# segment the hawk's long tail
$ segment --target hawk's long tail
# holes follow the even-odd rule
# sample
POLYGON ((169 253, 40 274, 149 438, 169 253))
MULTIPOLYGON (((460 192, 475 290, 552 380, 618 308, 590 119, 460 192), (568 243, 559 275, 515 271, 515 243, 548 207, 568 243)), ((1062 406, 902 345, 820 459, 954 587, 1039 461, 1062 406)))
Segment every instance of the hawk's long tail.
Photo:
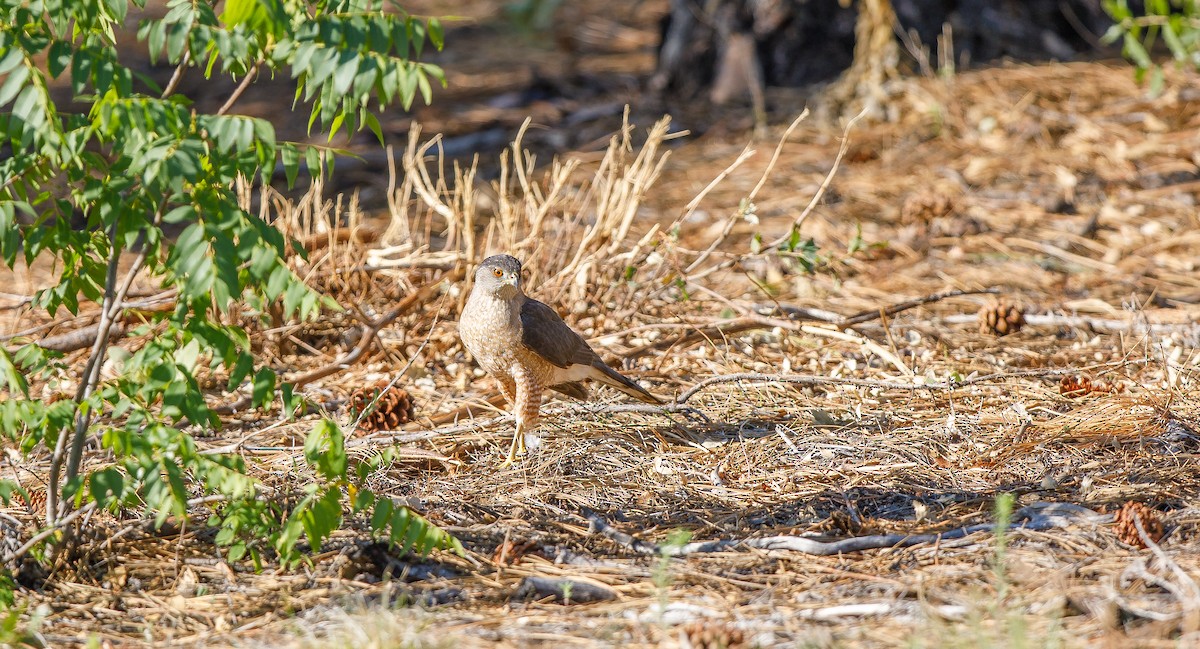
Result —
POLYGON ((644 402, 654 404, 663 404, 661 400, 630 379, 621 374, 606 364, 601 360, 597 359, 591 366, 596 370, 591 378, 616 389, 632 397, 644 402))

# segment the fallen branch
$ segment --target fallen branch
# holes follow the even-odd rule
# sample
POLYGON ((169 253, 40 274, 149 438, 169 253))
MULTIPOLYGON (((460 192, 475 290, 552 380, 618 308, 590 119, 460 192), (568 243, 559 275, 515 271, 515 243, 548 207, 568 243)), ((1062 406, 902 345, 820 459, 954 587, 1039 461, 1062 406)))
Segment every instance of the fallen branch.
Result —
MULTIPOLYGON (((43 338, 35 343, 41 348, 65 353, 91 347, 95 343, 100 331, 100 322, 76 330, 43 338)), ((125 324, 119 321, 113 321, 110 331, 110 339, 116 339, 122 337, 125 331, 125 324)))
MULTIPOLYGON (((1154 581, 1147 581, 1147 583, 1155 583, 1172 594, 1178 600, 1185 611, 1194 616, 1196 611, 1200 611, 1200 587, 1192 577, 1174 560, 1163 550, 1159 543, 1154 540, 1147 532, 1140 518, 1135 515, 1133 523, 1143 544, 1149 549, 1162 565, 1169 569, 1175 578, 1176 584, 1165 578, 1160 578, 1154 581)), ((1148 570, 1142 570, 1145 575, 1153 577, 1148 570)))
POLYGON ((997 294, 1001 291, 996 288, 975 290, 953 290, 934 294, 895 304, 884 309, 866 310, 847 317, 839 324, 843 326, 852 326, 884 317, 889 317, 903 311, 950 298, 970 295, 989 294, 997 294))
POLYGON ((982 375, 953 383, 953 387, 964 387, 1008 378, 1031 377, 1045 378, 1067 376, 1085 372, 1148 364, 1156 359, 1123 359, 1121 360, 1072 368, 1018 370, 982 375))
POLYGON ((753 329, 769 329, 778 328, 789 331, 800 332, 804 321, 828 323, 845 328, 893 315, 920 306, 958 296, 999 293, 998 289, 967 290, 948 291, 898 303, 887 307, 863 311, 847 317, 823 310, 773 305, 754 305, 755 314, 746 315, 698 327, 693 331, 673 338, 658 340, 636 348, 625 354, 624 359, 634 359, 649 352, 684 346, 753 329), (777 318, 772 315, 783 315, 786 319, 777 318))
POLYGON ((322 367, 286 380, 294 386, 298 387, 342 370, 359 360, 370 346, 381 329, 392 322, 414 305, 428 299, 442 283, 451 283, 461 280, 465 273, 464 269, 460 266, 438 281, 432 282, 402 299, 396 307, 378 319, 364 323, 364 333, 358 344, 351 352, 322 367))
POLYGON ((762 318, 754 316, 747 316, 698 327, 693 331, 673 338, 657 340, 638 347, 623 355, 623 359, 627 362, 651 352, 674 348, 678 346, 687 346, 698 342, 710 340, 715 337, 722 337, 751 329, 764 328, 770 328, 774 325, 765 324, 762 318))
MULTIPOLYGON (((961 538, 980 532, 994 532, 996 527, 993 522, 966 526, 938 533, 918 534, 892 534, 855 537, 834 541, 821 541, 801 536, 780 536, 695 542, 680 546, 662 545, 640 540, 614 528, 595 512, 583 509, 582 514, 591 524, 594 530, 638 554, 660 556, 683 556, 695 554, 731 551, 741 548, 772 550, 788 550, 819 556, 827 556, 874 549, 900 548, 961 538)), ((1112 515, 1103 515, 1081 506, 1067 503, 1038 503, 1021 508, 1014 515, 1008 529, 1044 530, 1064 527, 1079 522, 1099 523, 1111 521, 1112 515)))
POLYGON ((560 604, 587 603, 615 600, 618 594, 610 588, 596 583, 568 578, 559 578, 555 579, 533 576, 529 576, 522 580, 512 596, 512 600, 549 599, 560 604))
POLYGON ((797 618, 824 621, 837 621, 844 618, 863 617, 877 617, 895 615, 915 615, 931 611, 948 620, 958 620, 966 617, 968 613, 967 607, 960 605, 943 605, 933 606, 923 602, 905 601, 838 605, 822 608, 797 610, 792 614, 797 618))
POLYGON ((864 355, 873 354, 886 362, 906 376, 911 378, 916 374, 895 354, 872 340, 854 331, 846 331, 810 325, 803 325, 800 330, 810 335, 835 339, 859 345, 864 355))
MULTIPOLYGON (((131 312, 160 311, 171 310, 174 306, 174 296, 177 291, 169 290, 142 300, 122 302, 118 307, 122 314, 112 322, 109 331, 110 343, 122 338, 126 331, 126 325, 121 319, 131 312)), ((75 330, 42 338, 32 342, 41 348, 65 353, 91 347, 101 332, 99 322, 75 330)), ((18 338, 29 337, 43 331, 75 321, 96 317, 97 313, 87 313, 44 324, 11 334, 0 336, 0 342, 7 342, 18 338)))

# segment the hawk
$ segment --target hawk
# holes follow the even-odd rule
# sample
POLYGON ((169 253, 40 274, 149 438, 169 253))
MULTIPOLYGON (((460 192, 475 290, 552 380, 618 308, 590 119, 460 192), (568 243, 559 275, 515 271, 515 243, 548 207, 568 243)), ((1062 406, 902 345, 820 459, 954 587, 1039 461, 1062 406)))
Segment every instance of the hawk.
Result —
POLYGON ((485 259, 476 270, 473 289, 462 312, 458 327, 460 338, 482 369, 495 378, 503 395, 513 406, 516 428, 503 468, 513 464, 516 454, 525 452, 524 433, 537 426, 544 389, 548 388, 580 400, 588 399, 588 391, 582 382, 589 379, 614 388, 643 402, 661 404, 659 399, 606 364, 577 332, 572 330, 551 307, 524 294, 521 284, 521 261, 509 255, 495 255, 485 259))

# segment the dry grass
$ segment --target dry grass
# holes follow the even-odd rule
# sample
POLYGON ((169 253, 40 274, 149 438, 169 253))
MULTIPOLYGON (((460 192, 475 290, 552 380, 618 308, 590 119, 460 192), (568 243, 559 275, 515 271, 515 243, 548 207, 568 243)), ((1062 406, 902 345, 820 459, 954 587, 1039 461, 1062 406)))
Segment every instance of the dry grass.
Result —
MULTIPOLYGON (((300 270, 344 305, 379 314, 409 295, 420 295, 381 336, 383 352, 306 387, 308 396, 334 412, 354 390, 414 362, 400 384, 415 398, 420 427, 356 439, 354 452, 400 443, 401 459, 374 478, 374 489, 408 500, 463 540, 468 557, 396 558, 355 530, 341 533, 306 571, 289 574, 224 563, 205 529, 102 537, 26 600, 54 607, 42 631, 58 646, 95 634, 112 643, 265 646, 686 646, 679 625, 699 618, 741 629, 749 645, 840 647, 1188 646, 1200 641, 1198 506, 1200 227, 1196 214, 1200 114, 1186 88, 1156 101, 1142 99, 1126 68, 1054 65, 993 69, 894 88, 895 122, 858 125, 828 194, 802 225, 823 255, 815 274, 802 273, 791 255, 753 244, 782 237, 829 175, 842 129, 803 121, 773 161, 774 141, 753 144, 758 153, 734 165, 745 142, 670 143, 665 122, 646 131, 622 130, 602 156, 581 156, 540 167, 515 144, 494 183, 445 162, 415 132, 393 176, 386 219, 361 214, 354 199, 262 197, 314 251, 300 270), (534 452, 515 470, 497 470, 511 426, 488 401, 495 388, 473 368, 453 333, 465 267, 498 250, 526 259, 533 293, 553 304, 606 355, 666 397, 711 376, 757 372, 763 379, 708 385, 675 414, 621 410, 608 392, 598 404, 551 403, 534 452), (636 538, 660 544, 680 528, 697 541, 803 534, 822 539, 945 531, 990 520, 997 493, 1015 493, 1018 506, 1061 501, 1108 512, 1133 499, 1160 511, 1168 532, 1157 552, 1123 544, 1103 519, 1009 532, 1003 552, 988 532, 941 542, 825 556, 741 547, 662 560, 591 528, 588 511, 636 538), (831 333, 785 314, 813 308, 845 316, 949 289, 993 289, 1026 306, 1026 327, 1002 339, 979 333, 973 321, 986 296, 956 296, 831 333), (571 605, 511 598, 524 577, 568 578, 613 592, 610 601, 571 605), (1066 373, 1122 388, 1079 395, 1059 389, 1066 373), (887 245, 845 252, 859 230, 865 243, 887 245), (769 381, 772 375, 816 377, 807 383, 769 381), (868 379, 873 385, 835 383, 824 378, 868 379)), ((279 422, 273 414, 250 413, 202 443, 237 450, 268 483, 294 476, 308 422, 279 422)), ((354 344, 349 319, 328 330, 291 324, 255 335, 275 368, 298 373, 330 362, 354 344)), ((39 314, 18 312, 12 331, 41 323, 39 314)))

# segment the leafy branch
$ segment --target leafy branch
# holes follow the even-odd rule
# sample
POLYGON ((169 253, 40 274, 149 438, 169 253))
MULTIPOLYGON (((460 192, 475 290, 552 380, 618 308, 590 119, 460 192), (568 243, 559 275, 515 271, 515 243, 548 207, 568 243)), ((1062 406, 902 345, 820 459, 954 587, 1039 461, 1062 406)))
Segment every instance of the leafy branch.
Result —
MULTIPOLYGON (((364 477, 390 460, 386 453, 357 463, 348 461, 337 424, 325 421, 314 429, 306 459, 317 477, 284 502, 265 498, 239 457, 200 452, 188 430, 221 425, 195 379, 199 370, 227 374, 229 391, 246 391, 253 407, 270 407, 278 396, 288 414, 300 403, 294 389, 252 356, 248 329, 231 322, 314 317, 329 303, 303 283, 287 263, 295 248, 270 222, 240 206, 234 185, 246 180, 268 183, 281 165, 289 187, 296 183, 302 159, 310 170, 331 170, 336 149, 278 140, 269 121, 232 113, 246 89, 263 75, 288 74, 296 83, 296 105, 306 105, 310 132, 316 125, 331 138, 344 130, 383 133, 375 112, 390 104, 432 100, 432 81, 445 82, 441 68, 418 60, 428 43, 440 50, 445 34, 439 21, 386 11, 379 0, 227 0, 218 15, 215 2, 169 0, 164 18, 143 21, 137 31, 154 61, 162 59, 175 68, 164 89, 123 64, 117 43, 131 4, 128 0, 0 0, 0 145, 14 152, 0 161, 0 257, 10 267, 48 257, 63 270, 56 284, 38 291, 31 303, 52 315, 96 310, 100 321, 81 369, 27 336, 0 350, 0 384, 11 396, 0 402, 0 433, 27 455, 50 454, 43 541, 94 508, 142 508, 160 523, 198 503, 218 503, 211 521, 232 555, 263 559, 261 539, 270 539, 269 550, 289 566, 300 560, 299 538, 314 549, 344 522, 343 511, 370 513, 372 528, 407 550, 457 549, 457 541, 408 509, 363 488, 364 477), (173 307, 140 315, 143 323, 127 332, 137 339, 112 376, 102 375, 118 324, 126 317, 130 287, 145 274, 173 296, 173 307), (232 75, 240 81, 216 113, 198 113, 178 90, 190 71, 232 75), (65 77, 82 112, 61 111, 49 93, 49 81, 65 77), (92 438, 111 459, 104 468, 89 470, 85 449, 92 438), (42 401, 30 386, 60 391, 61 397, 42 401), (168 225, 181 232, 172 241, 163 229, 168 225), (118 265, 132 255, 132 263, 122 276, 118 265)), ((0 483, 0 496, 20 486, 0 483)))

